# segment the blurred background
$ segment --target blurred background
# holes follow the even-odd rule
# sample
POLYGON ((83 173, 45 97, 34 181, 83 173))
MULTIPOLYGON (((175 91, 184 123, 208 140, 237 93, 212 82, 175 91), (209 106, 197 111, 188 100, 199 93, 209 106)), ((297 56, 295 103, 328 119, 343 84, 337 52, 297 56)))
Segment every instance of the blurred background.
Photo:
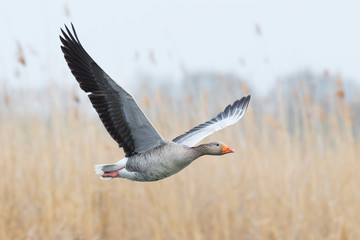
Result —
POLYGON ((354 1, 249 1, 102 1, 4 1, 0 2, 0 51, 0 239, 278 239, 360 239, 360 192, 358 186, 360 179, 360 126, 360 27, 359 4, 354 1), (86 95, 79 87, 67 66, 60 48, 60 28, 74 24, 82 45, 97 63, 120 85, 132 94, 164 138, 171 139, 214 116, 228 104, 248 94, 253 95, 248 111, 239 123, 207 138, 202 142, 221 141, 235 149, 236 153, 219 158, 203 157, 176 175, 158 182, 139 183, 121 179, 102 181, 94 174, 93 164, 117 162, 125 155, 107 133, 86 95))

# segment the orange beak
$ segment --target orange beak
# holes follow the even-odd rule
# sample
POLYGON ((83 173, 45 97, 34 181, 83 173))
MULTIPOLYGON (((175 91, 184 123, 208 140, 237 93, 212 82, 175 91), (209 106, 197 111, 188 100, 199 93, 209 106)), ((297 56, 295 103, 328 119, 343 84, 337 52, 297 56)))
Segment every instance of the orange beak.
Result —
POLYGON ((223 145, 222 153, 224 154, 229 153, 233 153, 234 151, 234 150, 230 148, 225 145, 223 145))

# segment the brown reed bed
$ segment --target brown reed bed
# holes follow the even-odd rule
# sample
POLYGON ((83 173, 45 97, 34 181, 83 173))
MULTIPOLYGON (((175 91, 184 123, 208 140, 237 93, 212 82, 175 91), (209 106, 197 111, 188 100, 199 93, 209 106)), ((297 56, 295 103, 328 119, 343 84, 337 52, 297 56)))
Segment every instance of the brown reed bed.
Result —
MULTIPOLYGON (((0 239, 305 239, 360 239, 360 173, 359 136, 354 136, 352 129, 354 122, 348 105, 343 100, 343 90, 333 93, 332 111, 327 111, 316 105, 310 95, 293 95, 295 111, 289 116, 286 111, 286 102, 281 93, 273 97, 281 103, 272 111, 262 110, 267 102, 253 99, 245 116, 240 123, 213 135, 204 141, 220 140, 237 150, 235 154, 218 157, 203 157, 178 174, 159 182, 139 183, 121 179, 103 182, 94 174, 93 164, 114 162, 124 157, 122 152, 106 132, 99 120, 92 115, 81 112, 75 104, 63 109, 52 105, 49 118, 44 118, 25 110, 21 113, 3 113, 0 119, 0 239)), ((214 109, 219 106, 207 106, 209 95, 204 93, 201 102, 193 102, 192 97, 186 98, 192 105, 188 111, 174 100, 170 103, 160 93, 154 99, 144 95, 139 101, 159 131, 169 139, 210 118, 208 109, 214 109)), ((13 102, 6 94, 5 99, 6 107, 10 108, 13 102)))

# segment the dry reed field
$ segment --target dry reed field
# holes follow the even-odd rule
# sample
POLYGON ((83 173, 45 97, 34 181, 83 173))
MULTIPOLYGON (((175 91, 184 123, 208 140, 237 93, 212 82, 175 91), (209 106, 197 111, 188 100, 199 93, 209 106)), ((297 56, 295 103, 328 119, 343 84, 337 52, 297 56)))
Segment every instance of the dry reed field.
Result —
MULTIPOLYGON (((133 182, 123 179, 101 181, 92 169, 94 164, 117 162, 124 154, 107 133, 97 117, 82 110, 92 108, 88 100, 62 107, 51 103, 48 117, 43 117, 30 111, 24 106, 22 111, 12 113, 8 110, 16 105, 9 94, 4 94, 0 122, 0 239, 220 239, 360 239, 360 152, 360 136, 353 131, 357 123, 354 119, 351 105, 344 101, 344 91, 340 89, 327 99, 331 109, 324 109, 304 90, 303 96, 297 92, 290 94, 293 112, 288 113, 289 101, 280 91, 270 99, 258 99, 254 94, 244 118, 237 124, 207 138, 203 142, 221 140, 237 152, 221 157, 202 157, 179 173, 162 181, 146 183, 133 182), (270 103, 278 103, 268 111, 263 107, 270 103)), ((160 92, 156 96, 134 95, 160 133, 166 138, 171 139, 194 126, 207 120, 236 98, 220 94, 214 95, 204 92, 199 100, 187 95, 181 104, 160 92), (209 107, 209 99, 219 103, 209 107)), ((240 90, 235 97, 241 97, 244 93, 240 90)))

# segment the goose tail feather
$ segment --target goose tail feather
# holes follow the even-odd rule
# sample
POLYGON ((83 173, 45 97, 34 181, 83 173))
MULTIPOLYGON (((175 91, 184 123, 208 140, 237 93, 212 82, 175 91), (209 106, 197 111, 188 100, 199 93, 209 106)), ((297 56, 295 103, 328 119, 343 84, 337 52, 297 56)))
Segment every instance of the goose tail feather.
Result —
POLYGON ((97 165, 94 165, 94 169, 96 173, 97 174, 101 174, 101 175, 107 172, 112 172, 118 170, 122 169, 121 168, 119 165, 115 164, 101 164, 97 165))

